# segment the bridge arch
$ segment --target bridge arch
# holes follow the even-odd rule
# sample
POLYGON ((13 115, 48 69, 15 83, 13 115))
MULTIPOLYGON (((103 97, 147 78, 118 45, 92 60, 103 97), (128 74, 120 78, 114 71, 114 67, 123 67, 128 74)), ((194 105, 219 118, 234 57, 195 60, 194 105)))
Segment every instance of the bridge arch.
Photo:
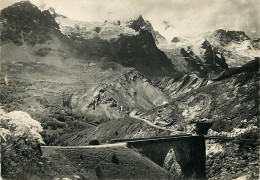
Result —
POLYGON ((131 148, 135 148, 141 150, 142 155, 143 154, 162 167, 164 163, 166 156, 170 149, 173 149, 175 154, 176 159, 181 168, 183 175, 188 178, 203 179, 206 177, 205 164, 206 166, 206 153, 205 140, 203 136, 184 136, 182 137, 173 137, 157 139, 146 139, 131 141, 127 141, 127 147, 131 148))

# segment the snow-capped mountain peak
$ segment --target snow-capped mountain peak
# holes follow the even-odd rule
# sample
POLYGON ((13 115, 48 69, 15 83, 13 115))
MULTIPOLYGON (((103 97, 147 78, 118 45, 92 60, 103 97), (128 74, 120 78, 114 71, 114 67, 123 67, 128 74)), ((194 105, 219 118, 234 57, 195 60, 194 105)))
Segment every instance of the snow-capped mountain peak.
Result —
MULTIPOLYGON (((207 32, 196 36, 182 37, 175 37, 173 41, 169 45, 161 46, 159 47, 166 52, 173 51, 177 52, 182 48, 187 51, 191 51, 203 61, 205 57, 206 50, 205 48, 206 46, 214 51, 216 56, 221 59, 222 56, 225 60, 229 67, 236 67, 241 66, 246 63, 252 60, 256 57, 260 57, 260 51, 258 47, 259 41, 254 42, 250 40, 250 39, 244 32, 240 31, 228 31, 221 29, 211 32, 207 32)), ((176 57, 175 60, 176 62, 176 57)))
POLYGON ((121 34, 122 34, 126 36, 132 36, 137 34, 138 32, 131 28, 127 24, 123 22, 117 23, 107 21, 105 22, 86 22, 73 20, 61 16, 57 16, 55 19, 58 24, 59 24, 61 32, 66 35, 72 37, 79 39, 88 39, 99 38, 105 40, 109 40, 118 38, 121 34))

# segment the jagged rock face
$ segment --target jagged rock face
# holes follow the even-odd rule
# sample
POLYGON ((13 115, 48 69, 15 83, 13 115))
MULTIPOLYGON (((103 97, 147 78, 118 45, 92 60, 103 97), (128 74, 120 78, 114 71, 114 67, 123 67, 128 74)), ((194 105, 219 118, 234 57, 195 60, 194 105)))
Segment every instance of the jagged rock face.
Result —
POLYGON ((228 31, 221 29, 214 31, 214 34, 218 39, 221 45, 226 45, 233 41, 234 42, 240 42, 248 40, 250 40, 250 38, 242 31, 228 31))
POLYGON ((138 110, 139 112, 149 110, 160 105, 167 103, 168 99, 166 95, 159 89, 153 86, 149 80, 142 75, 137 72, 130 72, 123 75, 114 82, 100 86, 96 86, 88 90, 79 92, 72 95, 72 105, 73 109, 81 111, 81 113, 85 113, 93 115, 105 116, 111 119, 120 118, 129 114, 133 110, 138 110))
POLYGON ((126 36, 122 35, 117 39, 109 41, 99 39, 99 38, 84 40, 79 44, 80 48, 80 54, 86 54, 92 56, 96 58, 104 58, 108 61, 113 61, 122 65, 126 67, 133 67, 140 72, 150 77, 157 76, 172 76, 176 71, 175 67, 171 63, 171 62, 163 52, 158 49, 150 32, 145 30, 140 30, 136 36, 126 36))
MULTIPOLYGON (((141 38, 139 39, 147 39, 147 41, 146 42, 138 40, 139 46, 140 47, 133 46, 133 50, 144 49, 146 53, 145 54, 146 57, 149 56, 147 60, 146 61, 142 66, 146 66, 148 65, 146 62, 151 60, 152 64, 151 68, 152 67, 149 71, 151 71, 149 74, 152 72, 158 75, 162 74, 159 72, 169 71, 164 75, 170 75, 172 71, 173 72, 176 72, 176 68, 170 63, 170 61, 161 50, 157 51, 158 48, 157 48, 156 44, 163 43, 165 43, 166 40, 157 32, 155 32, 150 22, 144 20, 141 15, 137 20, 130 22, 130 27, 138 31, 141 38), (159 66, 163 66, 158 72, 154 71, 156 67, 161 67, 159 66), (149 52, 148 51, 149 49, 153 50, 149 52), (160 59, 160 61, 157 60, 160 59)), ((139 54, 141 53, 136 52, 139 54)))
POLYGON ((149 23, 140 18, 134 21, 124 24, 123 21, 120 25, 107 22, 105 23, 98 23, 93 27, 88 23, 79 23, 68 27, 67 24, 77 23, 64 18, 58 17, 57 20, 60 24, 62 33, 74 40, 78 44, 79 56, 91 56, 97 58, 104 58, 109 61, 113 61, 127 67, 133 67, 140 72, 150 77, 153 76, 172 76, 176 71, 176 70, 167 57, 156 45, 155 40, 152 33, 155 33, 149 23), (100 32, 95 32, 95 27, 100 27, 100 32))
POLYGON ((135 20, 133 20, 129 22, 129 27, 133 29, 138 32, 142 29, 145 30, 149 31, 152 35, 156 44, 163 44, 167 43, 165 38, 157 31, 154 31, 154 30, 151 23, 149 21, 145 21, 142 16, 140 16, 135 20))
POLYGON ((156 87, 158 87, 166 94, 170 97, 173 98, 177 97, 192 90, 205 86, 210 83, 209 80, 201 78, 193 74, 191 75, 186 75, 173 78, 166 78, 168 77, 158 80, 154 80, 153 82, 156 87))
POLYGON ((214 45, 226 60, 227 63, 229 67, 238 67, 243 65, 252 60, 256 57, 260 56, 259 46, 259 42, 254 40, 250 40, 250 39, 244 32, 240 31, 227 31, 220 29, 221 30, 216 30, 214 33, 209 36, 208 35, 208 40, 214 45))
POLYGON ((172 76, 176 70, 167 57, 163 52, 158 49, 150 32, 146 30, 140 30, 138 36, 121 36, 115 43, 111 44, 111 48, 116 55, 117 59, 116 61, 125 66, 130 67, 134 67, 140 72, 151 77, 152 76, 172 76))
POLYGON ((179 45, 181 46, 164 49, 162 46, 162 50, 166 53, 167 57, 171 59, 173 64, 176 68, 179 71, 191 74, 195 74, 200 77, 205 78, 207 78, 206 77, 210 79, 215 76, 219 75, 222 72, 228 68, 228 66, 224 57, 219 53, 217 48, 216 48, 212 45, 206 40, 202 41, 204 42, 200 42, 199 48, 195 48, 192 46, 185 46, 179 45))
POLYGON ((181 179, 183 178, 184 180, 183 174, 181 170, 181 168, 177 161, 177 159, 175 155, 175 153, 173 149, 170 149, 170 150, 167 154, 165 158, 164 164, 164 168, 173 174, 175 179, 181 179))
POLYGON ((181 50, 181 53, 184 58, 187 63, 187 70, 185 70, 191 73, 194 73, 201 77, 207 77, 207 74, 210 72, 207 67, 200 59, 193 51, 189 50, 186 51, 183 47, 181 50))
POLYGON ((167 40, 157 31, 156 30, 154 36, 153 34, 156 44, 167 44, 167 40))
POLYGON ((2 26, 1 35, 1 41, 4 42, 11 41, 15 44, 21 45, 24 41, 28 43, 33 45, 37 43, 42 43, 47 41, 51 39, 50 33, 55 29, 58 29, 58 25, 53 18, 49 12, 50 11, 45 11, 41 12, 37 7, 33 5, 29 2, 20 2, 6 8, 1 11, 1 22, 2 26))
POLYGON ((140 16, 135 20, 131 21, 129 27, 130 27, 136 31, 138 31, 143 28, 147 28, 147 24, 143 18, 144 17, 140 16))
MULTIPOLYGON (((158 123, 161 121, 162 125, 164 125, 166 121, 174 129, 178 128, 181 125, 186 124, 186 131, 193 132, 195 128, 191 125, 187 125, 192 121, 198 121, 202 120, 212 122, 214 122, 212 129, 218 132, 224 131, 230 133, 234 132, 236 128, 251 128, 251 126, 256 126, 257 122, 255 118, 258 114, 257 105, 258 107, 257 96, 258 87, 257 83, 259 76, 257 71, 253 72, 253 71, 248 72, 245 70, 241 70, 239 74, 234 75, 221 81, 213 82, 206 86, 194 90, 174 98, 172 102, 159 108, 153 110, 143 115, 148 119, 158 123)), ((251 66, 257 66, 257 63, 251 66)))
POLYGON ((220 55, 219 54, 216 49, 217 48, 212 47, 212 46, 206 39, 202 44, 202 48, 205 49, 204 55, 205 63, 205 64, 216 65, 214 66, 219 66, 223 69, 228 69, 228 66, 224 57, 220 55))
POLYGON ((56 12, 51 6, 47 11, 49 11, 50 14, 55 18, 59 17, 63 18, 67 18, 67 17, 57 13, 56 12))
POLYGON ((224 142, 218 141, 216 142, 211 140, 206 142, 207 152, 207 159, 206 163, 207 179, 211 180, 224 179, 230 180, 237 179, 248 179, 257 180, 259 177, 259 171, 258 166, 259 160, 258 156, 259 152, 259 143, 254 143, 252 144, 244 141, 236 142, 224 142))
MULTIPOLYGON (((180 53, 183 57, 187 65, 184 65, 185 69, 184 71, 188 72, 189 73, 193 73, 202 78, 206 78, 210 79, 213 77, 218 75, 226 69, 228 68, 224 58, 215 52, 215 51, 210 44, 209 44, 204 43, 202 48, 204 49, 204 53, 200 57, 196 54, 190 49, 185 50, 184 48, 181 48, 180 53)), ((171 62, 175 63, 175 59, 171 62)))
POLYGON ((252 41, 246 36, 244 32, 237 31, 233 31, 217 30, 218 31, 206 33, 196 37, 182 38, 177 43, 173 42, 168 46, 159 46, 160 49, 165 52, 168 58, 172 59, 172 62, 177 69, 179 71, 187 73, 194 73, 200 77, 206 77, 210 79, 214 78, 224 71, 229 68, 238 67, 243 65, 250 61, 252 61, 255 57, 259 57, 259 41, 256 39, 252 41))

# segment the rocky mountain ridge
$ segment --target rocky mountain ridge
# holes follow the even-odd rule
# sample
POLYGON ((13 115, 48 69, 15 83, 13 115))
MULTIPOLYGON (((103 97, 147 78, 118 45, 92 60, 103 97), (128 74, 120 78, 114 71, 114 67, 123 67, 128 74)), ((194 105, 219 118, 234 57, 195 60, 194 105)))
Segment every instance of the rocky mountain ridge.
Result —
POLYGON ((51 39, 50 33, 55 30, 59 29, 59 27, 55 20, 50 13, 46 10, 41 12, 38 8, 27 1, 22 1, 2 10, 1 11, 1 20, 0 18, 2 28, 1 33, 1 42, 11 41, 15 44, 22 45, 24 41, 29 44, 34 45, 37 43, 43 43, 51 39))
POLYGON ((211 32, 205 33, 195 37, 181 38, 175 37, 175 41, 170 43, 170 45, 159 45, 159 48, 166 53, 167 57, 170 58, 177 69, 182 72, 189 73, 194 73, 201 77, 206 77, 210 79, 214 78, 222 72, 229 68, 238 67, 243 65, 250 61, 254 60, 254 58, 260 56, 259 49, 259 41, 255 40, 251 40, 244 32, 238 31, 228 31, 221 29, 211 32))
MULTIPOLYGON (((36 43, 47 46, 45 45, 53 42, 53 40, 58 39, 73 50, 72 53, 76 56, 80 56, 81 58, 90 57, 97 59, 105 58, 109 61, 120 63, 122 65, 128 67, 133 67, 142 73, 152 77, 154 71, 159 75, 171 75, 175 72, 173 66, 163 52, 158 49, 154 42, 152 34, 147 30, 142 29, 136 34, 133 29, 122 25, 117 25, 109 23, 99 23, 90 26, 86 23, 72 22, 75 23, 79 23, 77 25, 71 24, 71 21, 65 17, 52 12, 53 16, 51 14, 48 10, 41 12, 37 7, 26 1, 27 2, 20 2, 6 8, 1 11, 1 23, 3 27, 2 36, 1 35, 3 45, 9 40, 20 46, 26 44, 34 46, 36 43), (130 37, 128 32, 124 31, 130 31, 130 37), (86 34, 90 33, 90 37, 86 34), (20 15, 21 13, 25 15, 20 16, 20 15), (118 32, 115 35, 114 32, 118 32)), ((5 45, 2 50, 5 51, 5 45)), ((43 51, 48 51, 47 49, 43 51)))

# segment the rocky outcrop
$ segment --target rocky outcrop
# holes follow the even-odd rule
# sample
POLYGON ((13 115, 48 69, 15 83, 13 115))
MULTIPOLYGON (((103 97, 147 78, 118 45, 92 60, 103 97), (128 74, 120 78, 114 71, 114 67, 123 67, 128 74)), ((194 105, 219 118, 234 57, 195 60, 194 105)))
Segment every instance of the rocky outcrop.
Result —
POLYGON ((187 63, 188 71, 191 72, 197 73, 202 76, 206 76, 207 74, 206 70, 203 68, 203 64, 202 64, 200 59, 199 58, 194 52, 190 50, 185 50, 183 47, 180 51, 182 55, 185 59, 185 60, 187 63))
POLYGON ((133 36, 122 36, 117 40, 109 45, 112 53, 115 57, 114 61, 123 65, 127 67, 133 67, 145 75, 150 77, 159 76, 173 76, 174 73, 176 73, 176 69, 171 62, 163 52, 157 48, 152 35, 149 31, 141 29, 138 34, 139 35, 133 36))
POLYGON ((169 171, 173 175, 175 179, 181 179, 183 176, 183 172, 182 174, 181 168, 177 161, 174 150, 172 149, 170 149, 170 150, 167 154, 165 158, 164 164, 164 168, 169 171))
POLYGON ((239 74, 227 77, 224 80, 215 82, 179 95, 168 104, 153 110, 144 115, 146 118, 155 122, 162 121, 173 122, 172 128, 174 129, 178 128, 180 124, 186 123, 186 131, 191 132, 193 131, 195 127, 190 126, 188 122, 202 120, 212 122, 214 122, 212 129, 218 132, 230 132, 234 131, 234 128, 242 128, 250 127, 256 123, 255 118, 258 113, 257 107, 258 105, 256 94, 257 96, 258 87, 257 83, 259 76, 258 71, 245 70, 251 67, 250 65, 243 67, 243 71, 239 74))
POLYGON ((178 37, 174 37, 171 41, 172 43, 176 43, 181 41, 180 40, 178 37))
POLYGON ((207 146, 209 149, 207 153, 207 161, 206 165, 207 173, 207 179, 211 180, 224 179, 230 180, 237 179, 244 179, 257 180, 259 177, 258 161, 259 162, 257 154, 259 154, 259 143, 255 142, 239 141, 240 140, 236 141, 227 142, 215 141, 211 141, 207 142, 207 146))
POLYGON ((158 49, 154 42, 152 35, 147 31, 141 30, 137 36, 120 36, 120 38, 116 40, 109 42, 97 39, 89 40, 82 42, 82 48, 80 49, 80 53, 85 53, 88 55, 101 58, 104 57, 108 61, 112 61, 120 64, 126 67, 134 67, 136 70, 149 77, 160 76, 173 76, 176 71, 170 60, 166 57, 164 53, 158 49))
POLYGON ((135 71, 130 72, 125 74, 120 77, 113 82, 107 84, 99 85, 85 91, 78 92, 73 94, 72 99, 72 105, 73 109, 82 111, 81 113, 93 114, 103 116, 110 118, 119 118, 129 114, 133 110, 142 111, 151 109, 162 104, 167 103, 168 99, 166 95, 159 89, 152 84, 152 82, 139 73, 135 71))
POLYGON ((241 42, 246 40, 250 40, 250 38, 242 31, 228 31, 221 29, 214 31, 215 36, 218 38, 218 39, 221 45, 226 45, 232 42, 241 42))
POLYGON ((195 74, 200 77, 211 79, 215 78, 223 72, 229 68, 239 67, 247 63, 257 57, 259 57, 259 43, 258 39, 252 40, 243 32, 239 31, 227 31, 221 29, 214 32, 209 32, 195 37, 181 38, 175 37, 174 40, 179 42, 173 42, 167 46, 159 46, 162 51, 164 51, 167 56, 172 62, 178 71, 188 73, 195 74))
POLYGON ((221 29, 216 31, 210 35, 208 35, 207 40, 211 42, 210 43, 214 45, 226 60, 227 63, 229 67, 238 67, 243 65, 247 63, 257 57, 259 57, 259 51, 257 47, 259 47, 259 41, 258 43, 256 38, 256 40, 252 40, 242 31, 228 31, 221 29))
POLYGON ((218 75, 225 70, 228 69, 228 66, 225 59, 216 47, 215 47, 206 40, 204 40, 200 45, 199 50, 199 54, 197 49, 191 46, 181 46, 164 49, 162 47, 162 50, 166 53, 167 57, 171 59, 172 63, 176 68, 178 71, 183 72, 190 74, 195 74, 200 77, 202 78, 206 78, 210 79, 218 75))
POLYGON ((170 97, 173 98, 179 96, 192 90, 194 90, 201 87, 206 86, 209 82, 210 81, 205 78, 201 78, 195 75, 196 74, 193 74, 189 75, 180 75, 172 78, 168 77, 158 79, 154 79, 153 82, 156 87, 158 87, 166 94, 170 97))
POLYGON ((147 23, 145 21, 142 16, 140 16, 135 20, 133 20, 129 22, 129 27, 135 30, 136 31, 140 31, 142 29, 150 30, 152 29, 148 29, 147 23))
POLYGON ((130 28, 131 28, 138 32, 142 29, 145 30, 149 31, 152 35, 156 44, 162 44, 167 43, 165 38, 157 31, 154 30, 151 23, 148 21, 147 20, 145 21, 142 16, 140 16, 135 20, 131 20, 133 21, 128 22, 130 28))
POLYGON ((41 11, 35 6, 28 1, 23 1, 18 3, 17 3, 6 8, 1 11, 1 15, 0 20, 2 25, 1 34, 1 41, 6 42, 10 41, 17 45, 21 45, 25 42, 34 45, 37 43, 43 43, 51 39, 51 35, 52 31, 59 28, 59 27, 55 20, 48 11, 41 11))
POLYGON ((212 46, 206 39, 202 44, 202 49, 205 49, 205 51, 203 55, 204 57, 205 64, 208 64, 212 66, 218 66, 223 69, 228 69, 228 66, 225 59, 221 54, 217 52, 217 49, 212 46))

